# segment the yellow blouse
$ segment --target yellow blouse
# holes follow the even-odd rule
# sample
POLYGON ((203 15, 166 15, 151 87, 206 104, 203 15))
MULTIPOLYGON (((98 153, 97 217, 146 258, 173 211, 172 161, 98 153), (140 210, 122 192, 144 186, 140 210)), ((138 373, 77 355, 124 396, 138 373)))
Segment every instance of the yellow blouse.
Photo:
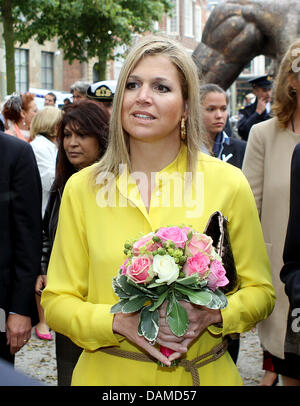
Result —
MULTIPOLYGON (((57 231, 49 266, 47 286, 41 296, 47 322, 52 329, 67 336, 84 349, 74 370, 72 385, 116 385, 121 386, 192 385, 192 376, 182 368, 162 368, 153 363, 129 360, 101 352, 100 347, 117 346, 124 350, 140 352, 139 348, 112 331, 113 316, 109 309, 118 299, 112 290, 112 280, 124 260, 123 245, 126 240, 153 231, 162 226, 186 224, 203 231, 211 214, 219 209, 228 219, 230 237, 240 283, 240 289, 228 296, 228 306, 222 311, 223 329, 211 326, 190 346, 186 358, 192 359, 210 350, 222 340, 222 336, 230 333, 247 331, 271 313, 275 299, 269 264, 256 207, 251 190, 242 172, 235 167, 199 152, 196 175, 191 188, 185 184, 184 179, 187 163, 187 150, 183 145, 177 158, 155 177, 156 185, 152 194, 149 212, 145 209, 135 182, 126 170, 121 174, 114 187, 92 187, 90 180, 94 167, 83 169, 69 179, 63 194, 57 231)), ((243 382, 227 351, 220 359, 199 368, 200 385, 239 385, 243 382)))

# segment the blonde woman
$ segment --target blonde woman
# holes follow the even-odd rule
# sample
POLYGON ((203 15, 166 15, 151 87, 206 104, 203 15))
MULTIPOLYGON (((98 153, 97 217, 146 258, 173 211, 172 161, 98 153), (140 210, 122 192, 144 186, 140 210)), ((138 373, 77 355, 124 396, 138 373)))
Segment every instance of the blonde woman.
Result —
POLYGON ((244 160, 243 169, 253 191, 261 221, 265 242, 268 252, 272 270, 274 287, 276 292, 276 301, 274 310, 270 317, 258 325, 258 332, 264 352, 264 358, 263 367, 266 371, 261 384, 266 385, 272 385, 276 379, 276 375, 280 373, 284 385, 290 385, 300 380, 298 360, 294 361, 287 348, 285 348, 286 328, 289 306, 288 299, 284 291, 284 285, 280 279, 280 271, 283 265, 283 251, 289 213, 290 175, 291 158, 296 144, 300 142, 300 94, 299 65, 300 39, 296 39, 290 46, 282 60, 275 84, 273 112, 275 117, 252 127, 249 138, 244 160))
POLYGON ((57 135, 57 129, 62 117, 63 112, 58 108, 50 106, 39 111, 32 121, 30 131, 30 135, 31 145, 34 151, 40 173, 42 184, 43 197, 42 206, 42 214, 43 216, 48 201, 52 184, 54 180, 57 152, 58 151, 56 139, 57 135))
POLYGON ((179 44, 165 37, 147 36, 130 51, 121 71, 113 104, 108 150, 100 162, 73 175, 66 184, 61 204, 58 227, 48 270, 48 284, 41 297, 47 321, 52 328, 67 336, 84 349, 73 372, 72 385, 127 385, 150 386, 165 385, 176 386, 193 384, 192 374, 181 366, 175 368, 159 367, 155 359, 170 366, 172 360, 185 358, 189 366, 193 359, 207 353, 208 358, 216 348, 220 348, 219 359, 209 358, 207 364, 197 369, 201 385, 241 385, 242 381, 222 338, 230 333, 248 330, 272 311, 274 298, 268 261, 254 200, 248 183, 240 170, 215 158, 199 152, 202 146, 202 127, 200 119, 199 81, 196 67, 191 58, 179 44), (229 230, 240 281, 239 288, 228 296, 229 304, 225 310, 213 310, 183 302, 189 317, 189 329, 183 337, 175 337, 165 323, 165 310, 161 308, 157 344, 164 345, 176 351, 169 357, 164 356, 157 347, 138 335, 139 313, 111 315, 109 308, 118 301, 112 289, 112 280, 124 260, 123 245, 126 240, 170 224, 190 224, 202 232, 210 216, 217 209, 229 218, 229 230), (164 206, 163 201, 174 177, 179 181, 177 192, 169 195, 169 204, 164 206), (174 194, 182 196, 181 205, 175 200, 174 194), (106 196, 114 193, 116 198, 111 200, 106 196), (108 186, 104 179, 113 182, 108 186))
MULTIPOLYGON (((31 123, 30 132, 31 145, 33 149, 36 159, 41 179, 42 187, 42 216, 44 216, 45 209, 50 195, 50 191, 55 177, 55 173, 57 152, 58 149, 56 144, 57 128, 61 120, 63 114, 61 110, 52 106, 50 107, 46 107, 38 112, 33 119, 31 123)), ((39 322, 35 327, 35 332, 38 338, 45 340, 52 340, 52 336, 45 321, 43 309, 40 305, 40 296, 36 295, 36 299, 39 316, 39 322)), ((37 283, 42 288, 41 278, 39 275, 37 283)))

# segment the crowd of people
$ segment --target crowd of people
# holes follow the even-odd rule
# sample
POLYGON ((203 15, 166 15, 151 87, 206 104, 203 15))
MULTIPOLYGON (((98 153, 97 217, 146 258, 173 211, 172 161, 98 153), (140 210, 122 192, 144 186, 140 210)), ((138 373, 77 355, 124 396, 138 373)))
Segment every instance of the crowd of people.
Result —
POLYGON ((271 78, 265 75, 251 81, 256 99, 240 111, 237 137, 231 134, 228 116, 228 96, 225 90, 213 83, 200 84, 198 72, 193 60, 178 42, 162 37, 149 35, 135 45, 126 58, 118 80, 90 84, 80 80, 71 87, 73 102, 67 101, 62 109, 55 107, 56 97, 51 91, 45 97, 45 107, 38 112, 32 95, 11 95, 2 109, 5 126, 0 135, 4 160, 0 172, 2 248, 0 275, 0 308, 5 311, 5 328, 0 333, 0 356, 13 363, 15 353, 29 341, 32 326, 38 339, 53 340, 51 330, 55 331, 58 386, 80 385, 119 386, 192 385, 194 381, 189 365, 196 363, 199 357, 219 351, 219 355, 198 366, 199 385, 243 385, 237 367, 240 333, 257 328, 263 352, 262 366, 265 372, 260 385, 277 385, 279 375, 283 386, 300 385, 300 339, 294 327, 295 309, 299 303, 299 246, 295 223, 297 217, 300 128, 300 77, 293 69, 296 49, 300 48, 300 40, 291 44, 282 60, 273 88, 271 78), (156 343, 149 342, 138 332, 139 312, 111 314, 110 309, 117 300, 111 282, 124 261, 123 244, 141 233, 148 234, 162 226, 188 224, 202 233, 210 216, 218 210, 228 220, 228 232, 239 284, 227 294, 228 304, 223 310, 181 302, 190 320, 186 333, 179 338, 169 329, 165 305, 160 308, 156 343), (173 195, 167 207, 162 202, 163 191, 168 190, 174 177, 182 178, 180 206, 173 195), (157 360, 167 366, 183 358, 186 362, 173 369, 157 365, 157 360), (158 350, 161 344, 173 352, 168 356, 158 350), (116 199, 109 200, 106 194, 112 194, 116 199), (197 177, 200 172, 202 181, 200 186, 197 177), (186 196, 197 196, 193 201, 186 196))

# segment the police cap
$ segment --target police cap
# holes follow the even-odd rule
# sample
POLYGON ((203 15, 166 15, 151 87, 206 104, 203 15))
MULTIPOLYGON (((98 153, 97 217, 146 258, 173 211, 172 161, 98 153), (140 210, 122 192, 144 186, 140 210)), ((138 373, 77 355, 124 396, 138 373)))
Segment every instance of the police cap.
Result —
POLYGON ((117 82, 118 81, 112 80, 108 80, 106 81, 102 81, 94 83, 88 87, 87 92, 87 97, 90 99, 102 102, 112 102, 115 93, 117 82))
POLYGON ((253 88, 257 87, 264 88, 270 88, 272 87, 272 83, 271 76, 267 75, 263 75, 265 76, 260 76, 252 79, 248 81, 251 85, 252 83, 253 88))

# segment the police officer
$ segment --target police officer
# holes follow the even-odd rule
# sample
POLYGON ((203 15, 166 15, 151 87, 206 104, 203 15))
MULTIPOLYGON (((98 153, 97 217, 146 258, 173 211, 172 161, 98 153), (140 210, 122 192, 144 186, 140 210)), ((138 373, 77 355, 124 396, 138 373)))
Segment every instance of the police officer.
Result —
POLYGON ((252 85, 253 89, 253 93, 255 94, 256 98, 254 103, 246 106, 245 108, 239 110, 240 118, 238 124, 238 134, 243 140, 247 141, 250 130, 253 125, 266 120, 270 118, 271 103, 272 89, 272 82, 270 76, 266 75, 249 80, 252 85))
POLYGON ((105 80, 107 81, 103 81, 97 82, 89 86, 87 90, 87 95, 88 99, 95 100, 98 102, 102 103, 102 105, 108 112, 111 116, 112 105, 113 99, 115 93, 117 82, 118 81, 112 80, 105 80))

